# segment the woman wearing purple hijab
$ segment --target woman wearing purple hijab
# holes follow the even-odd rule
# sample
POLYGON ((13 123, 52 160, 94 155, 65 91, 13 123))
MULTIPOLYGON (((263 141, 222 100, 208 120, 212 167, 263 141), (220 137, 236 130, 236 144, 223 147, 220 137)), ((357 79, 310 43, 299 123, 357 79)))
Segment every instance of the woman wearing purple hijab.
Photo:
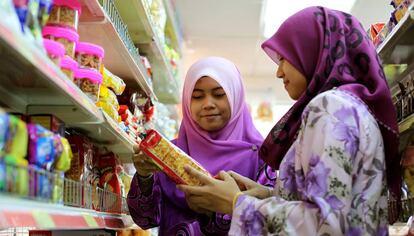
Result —
POLYGON ((260 150, 260 157, 273 167, 280 170, 276 185, 271 195, 264 198, 253 193, 262 187, 234 173, 221 173, 222 180, 208 178, 191 168, 185 169, 205 183, 203 187, 179 186, 186 193, 189 204, 207 210, 232 214, 230 235, 388 235, 388 216, 387 195, 399 199, 401 178, 400 161, 397 156, 398 134, 396 114, 380 61, 374 47, 357 19, 348 14, 322 7, 311 7, 300 11, 287 19, 273 36, 261 45, 264 50, 278 66, 276 76, 283 80, 287 92, 296 102, 275 126, 263 143, 260 150))
MULTIPOLYGON (((177 139, 172 142, 195 159, 213 175, 217 175, 220 170, 231 170, 255 180, 260 179, 260 183, 273 186, 275 175, 270 168, 266 169, 264 163, 258 156, 259 145, 263 142, 263 138, 256 129, 253 124, 245 99, 244 89, 240 73, 233 63, 223 58, 215 57, 208 57, 195 62, 188 71, 184 83, 182 102, 183 118, 177 139)), ((128 197, 128 204, 131 215, 136 224, 145 229, 159 226, 159 235, 227 235, 230 225, 231 216, 224 214, 199 214, 189 208, 184 195, 164 173, 159 172, 152 174, 156 169, 145 156, 139 155, 136 164, 137 173, 134 177, 128 197)), ((202 209, 197 209, 198 212, 208 213, 202 209)))

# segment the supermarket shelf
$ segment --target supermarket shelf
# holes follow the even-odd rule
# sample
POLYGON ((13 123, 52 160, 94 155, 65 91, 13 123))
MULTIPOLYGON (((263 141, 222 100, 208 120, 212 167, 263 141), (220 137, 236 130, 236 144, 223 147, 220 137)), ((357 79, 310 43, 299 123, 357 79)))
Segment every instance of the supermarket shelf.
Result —
POLYGON ((3 23, 7 21, 0 21, 0 64, 2 65, 0 69, 0 102, 19 112, 26 113, 26 109, 30 106, 54 106, 59 107, 59 117, 64 120, 77 121, 81 120, 92 123, 98 122, 102 119, 96 106, 81 92, 79 88, 70 81, 48 58, 33 42, 28 42, 21 34, 3 23))
POLYGON ((53 114, 66 123, 66 126, 80 129, 94 140, 97 144, 103 144, 110 150, 118 154, 123 162, 128 163, 132 161, 133 149, 135 144, 127 135, 124 131, 120 130, 116 123, 110 119, 73 83, 58 69, 40 49, 25 41, 25 39, 20 33, 10 29, 3 21, 0 21, 0 71, 0 106, 4 105, 8 107, 13 111, 25 114, 53 114))
POLYGON ((166 30, 166 34, 169 34, 171 37, 173 46, 177 51, 180 55, 182 55, 182 51, 181 51, 183 39, 181 28, 179 26, 177 20, 177 18, 172 5, 171 0, 165 0, 163 1, 167 14, 166 30))
POLYGON ((411 114, 411 115, 404 119, 400 122, 399 123, 399 132, 402 133, 406 131, 411 128, 414 122, 414 114, 411 114))
POLYGON ((150 60, 153 72, 154 90, 159 100, 164 103, 179 103, 179 87, 176 80, 173 75, 171 66, 159 39, 154 30, 152 21, 144 0, 125 0, 121 1, 115 1, 115 4, 122 17, 123 21, 127 24, 132 40, 137 44, 141 52, 143 52, 150 60), (169 88, 165 88, 167 85, 169 88))
POLYGON ((33 227, 39 229, 57 229, 61 230, 68 229, 99 229, 97 228, 115 229, 138 228, 133 222, 132 218, 128 215, 122 214, 114 214, 98 212, 91 210, 72 207, 29 200, 3 194, 0 194, 0 229, 19 227, 33 227))
POLYGON ((409 8, 404 16, 397 25, 377 49, 377 51, 383 61, 384 64, 408 64, 413 60, 414 50, 413 40, 414 36, 414 2, 409 8))
MULTIPOLYGON (((117 30, 120 26, 116 27, 98 1, 99 0, 81 0, 83 9, 78 30, 82 41, 91 42, 102 46, 105 50, 104 64, 109 70, 123 79, 130 88, 136 88, 139 86, 147 95, 157 99, 149 82, 151 80, 147 74, 143 65, 139 58, 135 58, 131 55, 117 30)), ((138 51, 136 57, 139 57, 138 51)))
POLYGON ((91 124, 85 123, 76 125, 76 127, 81 129, 82 133, 86 133, 96 144, 100 145, 117 154, 122 162, 123 163, 132 163, 132 159, 134 152, 134 147, 138 144, 123 131, 120 128, 113 119, 109 117, 106 113, 102 111, 102 114, 104 118, 104 124, 91 124))

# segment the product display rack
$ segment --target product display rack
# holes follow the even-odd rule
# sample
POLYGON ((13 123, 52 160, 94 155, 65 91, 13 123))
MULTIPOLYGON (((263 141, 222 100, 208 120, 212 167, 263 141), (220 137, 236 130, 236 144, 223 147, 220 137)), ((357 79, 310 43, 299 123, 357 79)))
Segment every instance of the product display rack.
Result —
POLYGON ((127 32, 123 24, 117 19, 112 20, 111 18, 118 18, 112 1, 108 0, 99 1, 97 0, 81 0, 83 10, 80 21, 80 25, 78 30, 82 40, 83 41, 89 42, 100 45, 105 49, 105 58, 103 64, 113 73, 124 79, 129 88, 141 88, 147 95, 157 99, 157 97, 154 93, 151 84, 151 80, 147 74, 145 69, 140 60, 138 51, 134 51, 135 47, 130 41, 129 43, 127 32), (109 10, 104 10, 104 6, 109 10))
MULTIPOLYGON (((15 112, 28 115, 35 114, 53 114, 64 122, 67 128, 74 128, 86 136, 95 144, 115 153, 121 159, 122 163, 131 163, 134 149, 137 144, 130 136, 119 127, 117 123, 91 101, 48 57, 41 46, 29 40, 21 33, 19 28, 8 19, 2 18, 0 22, 0 73, 0 107, 4 108, 9 112, 15 112)), ((126 26, 122 24, 120 12, 111 10, 116 8, 113 0, 78 0, 82 5, 82 12, 78 30, 81 41, 94 43, 102 46, 105 50, 105 58, 103 62, 109 70, 124 80, 128 88, 141 90, 154 100, 166 101, 170 103, 179 102, 178 86, 174 88, 175 97, 154 92, 158 86, 163 84, 162 79, 167 78, 176 81, 172 74, 172 70, 161 44, 155 35, 148 15, 140 15, 147 23, 152 36, 149 42, 141 41, 138 46, 130 37, 130 32, 126 26), (140 47, 150 60, 155 80, 160 79, 155 86, 142 63, 139 54, 140 47)), ((3 192, 0 188, 0 234, 9 232, 15 235, 27 235, 27 230, 32 229, 74 232, 78 230, 107 230, 111 231, 121 229, 139 229, 128 215, 125 198, 122 202, 122 213, 113 213, 90 209, 80 205, 57 204, 42 200, 19 196, 3 192), (17 234, 21 228, 23 233, 17 234)), ((128 7, 126 14, 137 14, 136 9, 128 7)), ((175 41, 176 46, 181 38, 177 35, 175 41)), ((177 28, 175 22, 173 30, 177 28)))
MULTIPOLYGON (((169 62, 159 39, 154 30, 154 23, 152 22, 148 8, 145 4, 144 0, 124 0, 122 1, 115 1, 115 4, 123 20, 127 26, 132 39, 135 44, 137 44, 141 52, 145 53, 151 61, 153 69, 154 85, 154 90, 161 102, 174 104, 179 103, 179 85, 177 80, 173 75, 172 68, 169 62), (166 84, 169 88, 165 88, 166 84), (132 7, 135 10, 131 10, 132 7)), ((174 21, 170 17, 167 21, 174 21)), ((178 40, 181 37, 177 37, 178 40)))
MULTIPOLYGON (((407 79, 411 76, 410 74, 414 73, 414 47, 413 43, 414 37, 414 3, 411 4, 406 13, 392 31, 378 47, 377 51, 385 67, 389 65, 404 65, 405 69, 398 72, 391 78, 387 78, 392 95, 394 96, 400 91, 398 83, 407 79)), ((414 114, 411 114, 399 122, 399 129, 400 133, 403 133, 412 127, 414 120, 414 114)))
POLYGON ((130 138, 110 119, 72 82, 64 75, 36 45, 26 42, 20 33, 14 30, 2 21, 0 21, 0 42, 1 52, 2 74, 7 75, 0 79, 0 102, 15 111, 25 114, 47 114, 52 113, 63 121, 67 126, 80 129, 86 134, 91 136, 96 143, 105 145, 109 150, 113 151, 119 155, 124 163, 132 162, 131 158, 133 154, 133 146, 136 143, 130 138), (20 65, 20 70, 13 69, 16 65, 20 65))

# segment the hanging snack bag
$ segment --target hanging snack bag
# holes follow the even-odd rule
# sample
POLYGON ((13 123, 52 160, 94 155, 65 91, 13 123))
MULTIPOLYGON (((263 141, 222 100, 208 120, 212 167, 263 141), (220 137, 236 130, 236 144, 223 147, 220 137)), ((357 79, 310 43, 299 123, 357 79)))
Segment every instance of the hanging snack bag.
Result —
POLYGON ((76 31, 78 27, 79 17, 81 13, 81 8, 82 10, 80 3, 76 0, 54 0, 52 9, 49 16, 47 24, 50 25, 54 25, 71 28, 72 29, 76 31))
POLYGON ((113 74, 103 66, 103 64, 102 63, 100 70, 101 73, 103 77, 103 85, 111 89, 115 92, 116 95, 121 95, 124 91, 126 86, 124 81, 120 78, 117 76, 113 74))
POLYGON ((168 140, 162 136, 155 130, 149 130, 146 137, 140 144, 140 149, 146 154, 154 160, 154 163, 158 165, 164 173, 165 172, 175 183, 179 184, 196 185, 201 185, 200 181, 192 177, 184 170, 184 166, 188 165, 202 172, 207 176, 211 176, 209 172, 206 170, 198 163, 183 151, 173 144, 168 140))

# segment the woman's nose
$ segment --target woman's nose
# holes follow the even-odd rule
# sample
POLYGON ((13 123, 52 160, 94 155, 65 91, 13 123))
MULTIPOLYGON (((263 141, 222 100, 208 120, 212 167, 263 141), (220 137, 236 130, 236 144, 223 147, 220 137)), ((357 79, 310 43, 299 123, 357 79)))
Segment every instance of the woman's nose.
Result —
POLYGON ((282 66, 278 66, 276 73, 276 77, 279 78, 283 78, 284 77, 284 73, 281 67, 282 66))
POLYGON ((213 98, 209 96, 206 96, 206 97, 203 103, 203 109, 209 109, 214 108, 215 105, 214 102, 213 98))

